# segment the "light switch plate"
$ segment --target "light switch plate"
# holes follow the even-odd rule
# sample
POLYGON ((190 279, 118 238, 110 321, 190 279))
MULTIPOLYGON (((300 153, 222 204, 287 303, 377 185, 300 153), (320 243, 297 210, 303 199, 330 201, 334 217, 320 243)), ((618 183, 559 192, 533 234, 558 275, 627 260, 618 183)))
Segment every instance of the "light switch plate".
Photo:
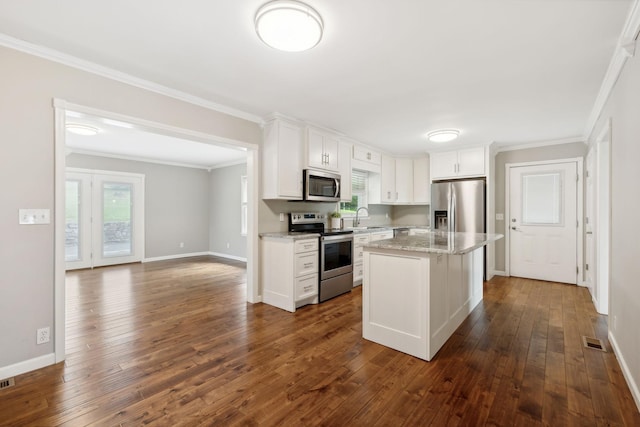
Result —
POLYGON ((496 213, 496 217, 495 219, 500 221, 504 220, 504 214, 502 213, 496 213))
POLYGON ((44 224, 50 224, 50 209, 19 209, 19 224, 27 225, 44 224))

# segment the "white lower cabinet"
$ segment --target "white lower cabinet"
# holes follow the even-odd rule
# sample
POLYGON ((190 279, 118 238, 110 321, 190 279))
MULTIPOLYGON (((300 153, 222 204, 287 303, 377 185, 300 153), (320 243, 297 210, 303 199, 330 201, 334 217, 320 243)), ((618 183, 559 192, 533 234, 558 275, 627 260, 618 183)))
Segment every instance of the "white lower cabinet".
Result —
POLYGON ((359 285, 362 283, 363 273, 363 246, 370 242, 370 233, 362 233, 354 235, 353 266, 353 279, 354 287, 359 285))
POLYGON ((294 240, 286 238, 264 237, 261 240, 261 260, 260 265, 263 288, 263 302, 291 312, 304 305, 318 302, 319 256, 319 238, 294 240))
POLYGON ((365 251, 363 259, 364 272, 363 291, 363 338, 370 340, 425 360, 431 360, 463 321, 482 299, 483 248, 463 255, 452 255, 394 250, 374 249, 365 251))
POLYGON ((370 234, 370 241, 376 241, 386 239, 390 239, 394 237, 394 233, 393 230, 386 230, 382 231, 372 232, 370 234))

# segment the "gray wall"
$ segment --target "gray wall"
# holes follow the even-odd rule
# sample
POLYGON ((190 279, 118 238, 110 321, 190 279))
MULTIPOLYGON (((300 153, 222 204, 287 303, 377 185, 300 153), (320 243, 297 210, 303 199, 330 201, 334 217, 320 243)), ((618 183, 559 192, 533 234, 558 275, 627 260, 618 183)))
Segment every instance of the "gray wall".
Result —
POLYGON ((617 347, 617 357, 621 365, 627 367, 631 382, 631 389, 635 392, 636 404, 640 405, 640 334, 637 329, 640 324, 640 257, 639 231, 640 193, 638 186, 640 177, 640 46, 636 45, 636 56, 628 59, 592 136, 597 138, 610 118, 612 123, 611 158, 611 245, 609 331, 617 347))
POLYGON ((27 226, 18 224, 18 208, 47 208, 54 212, 54 112, 52 104, 54 98, 59 98, 75 103, 169 125, 260 145, 262 131, 258 124, 161 95, 7 48, 0 46, 0 59, 2 78, 0 82, 0 139, 3 148, 0 157, 0 177, 5 184, 0 211, 0 225, 2 232, 0 247, 0 369, 53 353, 53 342, 36 346, 35 334, 37 328, 54 325, 54 224, 27 226))
POLYGON ((150 258, 209 251, 208 229, 209 225, 209 174, 205 170, 94 156, 75 154, 67 156, 67 166, 90 169, 137 173, 145 174, 145 258, 150 258), (180 248, 180 242, 184 243, 184 247, 180 248))
MULTIPOLYGON (((585 157, 587 150, 587 146, 582 142, 548 146, 544 147, 500 152, 495 157, 495 213, 505 213, 505 164, 512 163, 552 160, 570 158, 585 157)), ((500 239, 495 244, 495 270, 500 271, 505 271, 505 239, 500 239)), ((505 225, 507 218, 503 221, 495 221, 495 233, 505 235, 505 225)))
POLYGON ((216 253, 220 253, 246 259, 247 253, 246 249, 247 243, 247 237, 241 235, 241 176, 246 174, 246 163, 212 170, 210 174, 210 183, 209 202, 210 206, 209 233, 209 251, 216 253))

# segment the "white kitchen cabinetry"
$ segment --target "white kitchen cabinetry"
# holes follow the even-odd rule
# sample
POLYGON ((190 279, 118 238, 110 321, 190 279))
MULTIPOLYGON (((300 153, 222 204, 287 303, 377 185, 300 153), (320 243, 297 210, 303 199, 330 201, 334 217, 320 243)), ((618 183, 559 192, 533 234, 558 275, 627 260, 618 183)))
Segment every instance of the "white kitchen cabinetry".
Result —
POLYGON ((457 178, 473 176, 481 176, 485 175, 485 151, 484 147, 479 147, 455 151, 436 153, 431 154, 431 180, 447 178, 457 178))
POLYGON ((380 185, 380 199, 381 203, 393 203, 397 200, 396 185, 396 174, 395 159, 386 155, 382 155, 381 162, 380 185))
POLYGON ((302 158, 303 136, 302 128, 294 123, 279 119, 275 119, 265 124, 264 129, 264 140, 261 148, 262 154, 261 180, 262 188, 262 199, 271 199, 302 200, 302 158))
POLYGON ((339 172, 341 176, 341 187, 340 191, 341 197, 341 201, 347 202, 351 202, 352 198, 352 174, 351 155, 353 147, 353 144, 345 140, 339 140, 339 172))
POLYGON ((370 233, 360 233, 354 235, 353 265, 353 279, 354 287, 362 283, 363 273, 363 248, 366 244, 370 242, 370 233))
POLYGON ((304 305, 318 302, 319 238, 296 240, 286 238, 268 237, 263 237, 261 241, 261 275, 263 279, 263 302, 291 312, 304 305))
POLYGON ((306 154, 307 166, 313 168, 334 171, 338 172, 339 168, 338 160, 339 156, 339 140, 338 136, 331 133, 310 127, 307 127, 306 154))
POLYGON ((430 233, 430 230, 425 228, 411 228, 409 231, 409 236, 413 236, 426 235, 430 233))
POLYGON ((367 339, 425 360, 431 360, 457 328, 482 299, 482 278, 483 248, 463 255, 452 255, 394 250, 376 249, 364 251, 363 316, 363 337, 367 339))
POLYGON ((429 157, 413 158, 413 197, 412 204, 430 204, 430 178, 429 157))
POLYGON ((414 183, 414 163, 412 158, 395 158, 395 189, 396 197, 395 204, 409 204, 413 203, 414 183))
POLYGON ((380 240, 393 238, 393 230, 381 230, 383 231, 371 232, 362 232, 354 234, 353 267, 353 277, 354 287, 359 285, 362 283, 363 273, 363 247, 370 242, 380 240))
POLYGON ((352 168, 376 173, 380 173, 381 161, 381 153, 358 144, 354 144, 353 149, 352 168))

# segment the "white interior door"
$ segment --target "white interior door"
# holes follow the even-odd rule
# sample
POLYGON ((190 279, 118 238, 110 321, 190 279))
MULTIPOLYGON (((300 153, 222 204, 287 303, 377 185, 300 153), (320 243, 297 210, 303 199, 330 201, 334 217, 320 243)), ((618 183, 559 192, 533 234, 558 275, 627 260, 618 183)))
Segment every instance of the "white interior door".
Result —
POLYGON ((528 166, 514 166, 509 168, 509 237, 510 275, 543 280, 576 284, 577 280, 577 166, 575 162, 528 166))
POLYGON ((100 173, 75 171, 67 173, 66 184, 67 236, 66 254, 67 270, 72 269, 104 266, 142 261, 144 257, 144 176, 136 174, 111 173, 100 171, 100 173))

